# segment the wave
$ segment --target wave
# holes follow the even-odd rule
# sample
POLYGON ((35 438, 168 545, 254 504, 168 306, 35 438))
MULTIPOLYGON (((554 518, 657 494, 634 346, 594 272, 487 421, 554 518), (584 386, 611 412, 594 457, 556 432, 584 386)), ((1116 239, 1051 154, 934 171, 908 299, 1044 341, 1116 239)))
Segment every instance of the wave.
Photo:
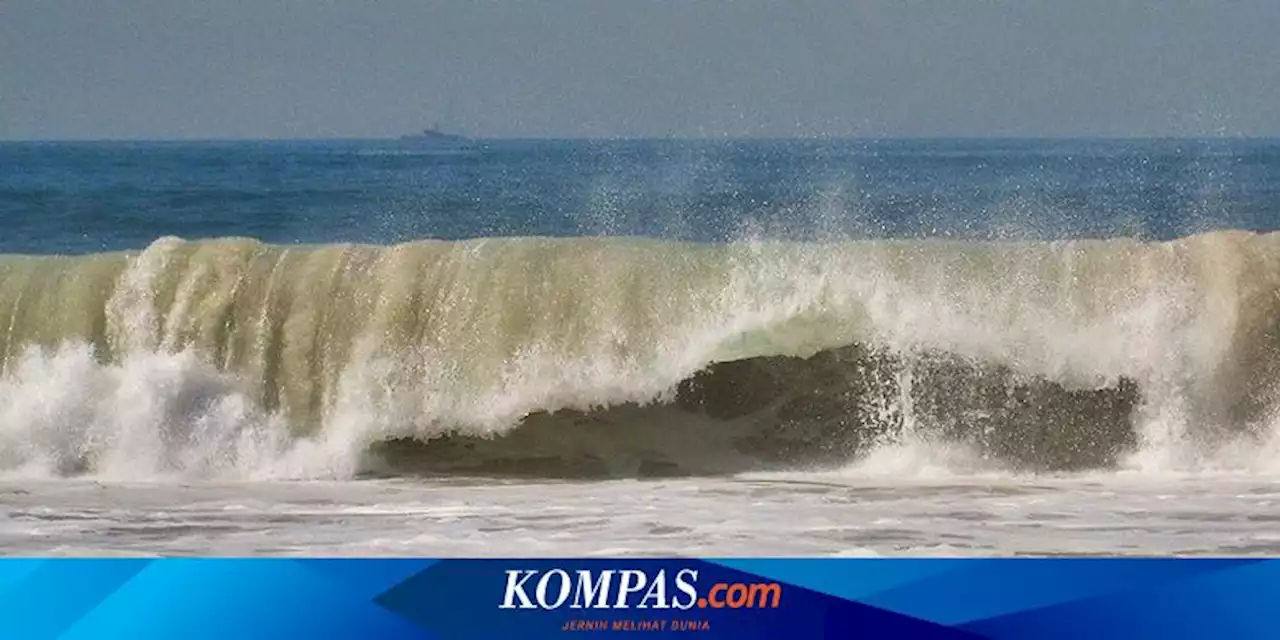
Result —
POLYGON ((1277 375, 1280 235, 1224 230, 1163 243, 1123 239, 1015 243, 897 240, 815 243, 759 241, 701 244, 633 238, 505 238, 370 245, 274 246, 239 237, 195 242, 163 237, 142 251, 74 256, 0 256, 0 469, 14 474, 354 476, 364 473, 464 473, 572 476, 731 473, 753 469, 850 464, 880 447, 910 441, 965 449, 992 464, 1033 471, 1107 467, 1196 465, 1217 449, 1270 440, 1277 375))

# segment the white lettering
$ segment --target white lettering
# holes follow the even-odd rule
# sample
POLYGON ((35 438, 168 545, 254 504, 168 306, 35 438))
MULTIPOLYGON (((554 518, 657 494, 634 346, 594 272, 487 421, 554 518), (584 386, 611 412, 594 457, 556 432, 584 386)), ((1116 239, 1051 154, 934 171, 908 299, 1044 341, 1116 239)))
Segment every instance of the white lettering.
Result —
POLYGON ((608 608, 607 600, 609 588, 611 583, 614 570, 604 570, 599 574, 597 579, 593 582, 591 578, 591 570, 577 570, 578 579, 571 608, 593 607, 598 608, 608 608), (594 598, 596 603, 591 604, 594 598))
POLYGON ((637 593, 643 590, 647 582, 647 578, 644 572, 639 570, 622 570, 618 594, 614 608, 624 609, 629 607, 627 599, 630 594, 637 593))
POLYGON ((647 602, 652 599, 656 600, 656 605, 652 608, 663 609, 670 608, 666 602, 665 585, 665 570, 660 570, 651 584, 648 590, 636 608, 648 608, 647 602))
POLYGON ((498 608, 507 609, 517 608, 515 601, 517 597, 521 602, 519 608, 526 609, 536 608, 529 598, 524 589, 524 584, 537 572, 534 570, 508 570, 506 588, 503 604, 498 608))
POLYGON ((675 580, 676 589, 684 594, 688 595, 688 600, 682 603, 680 602, 678 597, 672 597, 672 606, 683 610, 687 610, 694 607, 698 598, 698 594, 693 584, 697 580, 698 574, 698 570, 686 569, 681 569, 676 573, 675 580))
POLYGON ((552 569, 543 575, 536 585, 535 596, 539 605, 544 609, 549 610, 557 608, 563 604, 569 596, 570 592, 570 579, 567 573, 561 569, 552 569), (547 599, 547 593, 549 581, 554 575, 560 578, 560 586, 559 593, 554 603, 549 603, 547 599))

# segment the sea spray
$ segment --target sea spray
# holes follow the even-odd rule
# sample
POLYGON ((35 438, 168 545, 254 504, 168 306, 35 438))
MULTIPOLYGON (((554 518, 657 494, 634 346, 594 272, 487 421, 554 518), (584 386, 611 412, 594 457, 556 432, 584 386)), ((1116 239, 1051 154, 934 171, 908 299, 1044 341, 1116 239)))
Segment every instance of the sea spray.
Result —
POLYGON ((512 472, 544 475, 714 473, 804 465, 841 465, 906 440, 967 448, 995 463, 1031 470, 1133 465, 1194 466, 1247 437, 1267 439, 1277 360, 1273 324, 1280 291, 1280 242, 1275 235, 1219 232, 1157 244, 1127 239, 1048 242, 909 241, 686 243, 626 238, 513 238, 393 245, 272 246, 247 239, 159 240, 143 251, 72 257, 0 256, 0 326, 4 331, 0 466, 11 472, 325 476, 349 477, 362 472, 512 472))

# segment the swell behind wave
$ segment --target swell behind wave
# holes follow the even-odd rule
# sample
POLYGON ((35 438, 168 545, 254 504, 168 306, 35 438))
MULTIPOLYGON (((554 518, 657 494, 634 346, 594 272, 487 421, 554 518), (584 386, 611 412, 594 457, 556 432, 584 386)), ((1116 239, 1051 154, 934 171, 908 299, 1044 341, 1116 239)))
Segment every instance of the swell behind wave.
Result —
POLYGON ((124 475, 353 476, 365 473, 466 473, 565 476, 701 474, 848 464, 885 445, 962 447, 994 465, 1021 470, 1196 466, 1224 447, 1271 439, 1280 285, 1280 240, 1276 235, 1220 231, 1160 244, 1125 239, 1040 243, 877 241, 820 244, 757 242, 705 245, 633 239, 492 239, 388 246, 337 245, 280 247, 237 238, 198 242, 163 238, 141 252, 71 257, 0 256, 0 469, 11 473, 124 475))

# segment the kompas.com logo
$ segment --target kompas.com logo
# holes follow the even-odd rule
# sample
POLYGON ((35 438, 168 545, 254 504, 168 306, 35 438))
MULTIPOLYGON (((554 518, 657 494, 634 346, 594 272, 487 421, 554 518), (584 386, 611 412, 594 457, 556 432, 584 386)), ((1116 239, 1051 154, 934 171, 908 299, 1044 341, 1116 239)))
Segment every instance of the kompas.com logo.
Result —
POLYGON ((730 609, 774 609, 780 606, 783 586, 775 582, 748 583, 744 582, 716 582, 703 591, 697 585, 699 571, 692 569, 681 569, 669 575, 665 569, 652 573, 634 569, 591 571, 554 569, 548 570, 505 570, 506 582, 500 609, 531 609, 554 610, 566 607, 573 609, 668 609, 687 610, 695 608, 730 609))

